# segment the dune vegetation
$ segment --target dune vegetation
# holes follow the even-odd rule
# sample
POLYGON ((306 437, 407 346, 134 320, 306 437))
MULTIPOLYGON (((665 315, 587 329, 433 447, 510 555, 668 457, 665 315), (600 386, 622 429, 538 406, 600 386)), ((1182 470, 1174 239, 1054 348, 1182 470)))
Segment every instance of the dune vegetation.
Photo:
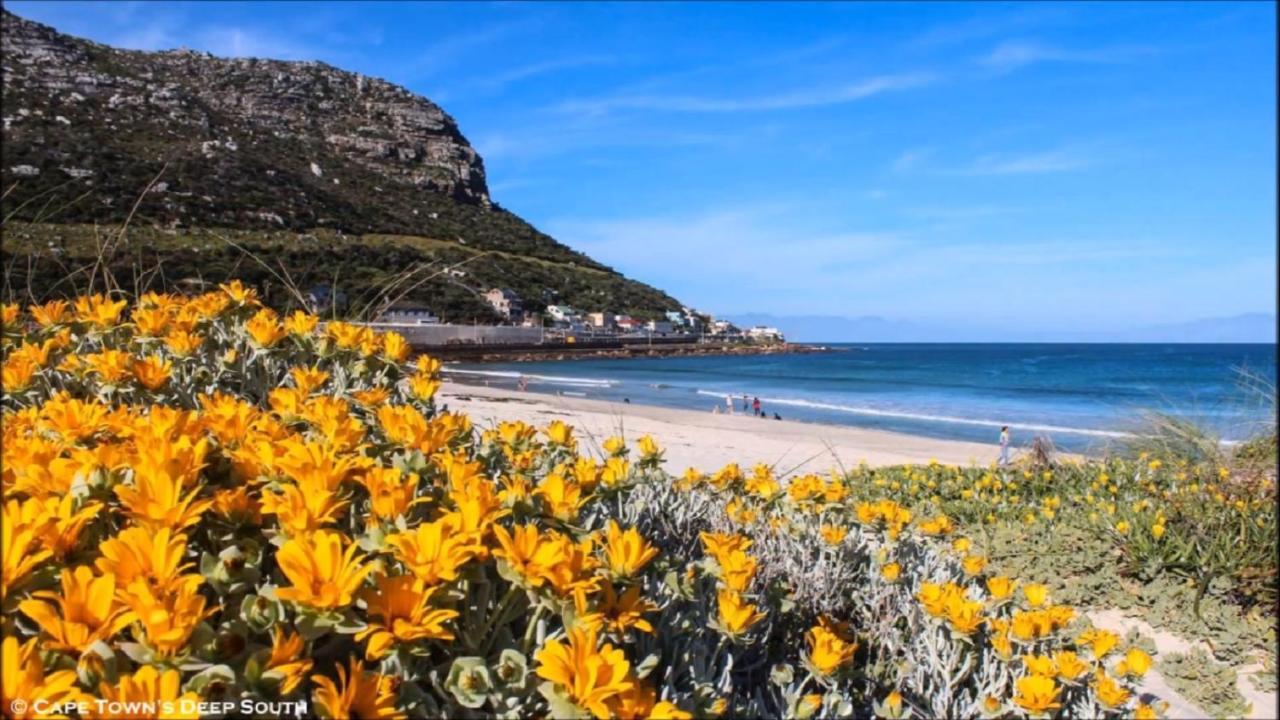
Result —
MULTIPOLYGON (((1002 470, 928 465, 779 480, 768 466, 668 473, 654 439, 612 437, 593 445, 560 420, 541 427, 510 421, 487 429, 435 406, 439 363, 411 352, 401 335, 264 308, 252 289, 232 281, 203 295, 89 296, 3 311, 3 704, 20 718, 72 703, 102 711, 137 702, 166 717, 191 716, 208 702, 235 714, 303 707, 327 717, 1037 717, 1157 717, 1162 704, 1137 690, 1154 661, 1144 642, 1092 625, 1080 606, 1108 599, 1161 612, 1146 588, 1191 593, 1197 610, 1190 622, 1275 623, 1275 478, 1214 464, 1154 457, 1002 470)), ((1212 634, 1218 647, 1252 653, 1256 635, 1239 629, 1212 634)))

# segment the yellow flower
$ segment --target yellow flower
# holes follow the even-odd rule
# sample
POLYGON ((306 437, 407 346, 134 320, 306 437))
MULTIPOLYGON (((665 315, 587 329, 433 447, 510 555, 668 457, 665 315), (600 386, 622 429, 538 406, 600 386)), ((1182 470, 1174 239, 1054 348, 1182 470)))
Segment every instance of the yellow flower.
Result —
POLYGON ((276 515, 278 523, 288 536, 294 537, 306 534, 337 522, 349 503, 338 499, 337 495, 321 485, 309 484, 302 486, 283 482, 276 490, 264 490, 261 499, 261 512, 270 515, 276 515))
MULTIPOLYGON (((147 456, 134 464, 133 485, 116 485, 113 490, 137 525, 155 530, 162 528, 180 529, 197 522, 200 516, 212 503, 208 500, 195 500, 201 489, 199 485, 184 493, 187 472, 175 472, 162 458, 147 456)), ((201 463, 208 443, 202 439, 192 449, 192 454, 201 463)))
POLYGON ((1005 576, 997 576, 987 579, 986 584, 988 591, 993 598, 997 600, 1003 600, 1010 597, 1014 589, 1015 583, 1009 578, 1005 576))
POLYGON ((581 486, 559 474, 553 472, 545 477, 534 494, 541 498, 546 509, 555 518, 565 522, 574 522, 577 518, 580 507, 586 502, 587 498, 583 497, 581 486))
POLYGON ((821 535, 828 544, 835 546, 840 544, 847 535, 848 529, 843 527, 828 525, 823 525, 820 529, 821 535))
POLYGON ((1048 588, 1042 584, 1026 584, 1022 588, 1024 596, 1031 607, 1037 608, 1044 604, 1048 596, 1048 588))
POLYGON ((1093 686, 1098 698, 1104 706, 1111 708, 1118 708, 1128 701, 1130 693, 1122 687, 1114 680, 1108 676, 1100 669, 1096 674, 1093 686))
POLYGON ((0 575, 0 599, 7 598, 12 589, 22 584, 39 565, 52 556, 52 551, 39 547, 39 535, 46 521, 42 516, 40 500, 30 499, 24 503, 14 499, 5 503, 0 521, 0 550, 3 554, 3 562, 0 575))
POLYGON ((35 593, 33 599, 25 600, 18 605, 19 611, 34 620, 49 639, 47 648, 69 653, 77 657, 97 641, 108 640, 132 621, 134 616, 116 600, 116 579, 114 575, 95 577, 91 569, 84 565, 73 570, 64 568, 61 575, 61 593, 46 591, 35 593))
POLYGON ((363 390, 352 391, 351 395, 361 405, 371 408, 380 406, 388 402, 390 398, 390 391, 386 388, 382 386, 363 390))
POLYGON ((729 589, 739 592, 745 592, 751 584, 757 570, 758 563, 755 558, 740 550, 734 550, 717 558, 717 563, 720 568, 720 578, 729 589))
POLYGON ((1146 652, 1138 648, 1131 648, 1127 652, 1124 658, 1116 667, 1116 672, 1121 675, 1128 675, 1136 677, 1143 677, 1152 665, 1152 659, 1146 652))
POLYGON ((428 401, 435 395, 441 385, 438 379, 418 374, 409 377, 407 382, 411 393, 414 398, 423 401, 428 401))
POLYGON ((78 690, 76 673, 72 670, 61 670, 46 675, 39 651, 39 638, 33 638, 21 645, 16 637, 5 636, 0 651, 0 666, 5 669, 0 675, 0 702, 6 714, 20 720, 25 718, 50 717, 47 713, 36 713, 34 709, 38 703, 45 707, 62 703, 90 701, 90 697, 78 690), (27 711, 21 712, 17 710, 19 700, 26 703, 27 711))
POLYGON ((127 717, 131 719, 150 718, 161 718, 177 720, 198 719, 197 706, 201 697, 195 692, 181 693, 181 673, 176 669, 160 670, 150 664, 139 668, 134 674, 121 676, 115 686, 103 681, 99 688, 99 695, 103 700, 131 707, 127 717))
POLYGON ((187 575, 174 583, 166 593, 159 593, 144 580, 136 580, 128 585, 121 593, 121 597, 132 610, 145 635, 146 644, 163 658, 174 657, 182 654, 187 647, 191 634, 203 619, 217 609, 205 610, 206 600, 198 590, 204 579, 198 575, 187 575))
POLYGON ((567 424, 560 420, 555 420, 549 424, 544 431, 547 436, 550 443, 567 447, 571 450, 575 448, 575 442, 573 436, 573 428, 567 424))
POLYGON ((358 717, 364 720, 389 720, 406 716, 396 708, 398 682, 394 677, 373 673, 366 673, 362 662, 351 656, 349 660, 349 672, 339 664, 337 668, 338 682, 320 674, 312 675, 312 680, 316 687, 312 697, 319 716, 339 720, 358 717))
POLYGON ((500 546, 493 551, 493 555, 501 559, 517 573, 532 587, 542 587, 551 577, 554 569, 567 563, 567 541, 558 533, 550 531, 543 536, 535 524, 513 527, 510 532, 501 526, 494 528, 494 536, 500 546))
POLYGON ((165 344, 174 354, 184 357, 189 356, 196 352, 203 344, 204 338, 201 336, 188 331, 171 331, 165 338, 165 344))
POLYGON ((111 301, 107 296, 99 294, 77 297, 75 301, 76 319, 81 322, 86 322, 98 328, 106 328, 113 327, 117 322, 121 313, 128 303, 124 300, 111 301))
POLYGON ((234 279, 227 283, 220 284, 219 288, 224 291, 229 299, 238 305, 255 304, 258 302, 256 290, 245 286, 239 279, 234 279))
POLYGON ((100 352, 84 356, 83 360, 100 378, 104 383, 115 384, 131 374, 131 370, 133 359, 129 353, 111 349, 107 349, 100 352))
POLYGON ((361 481, 370 496, 370 508, 377 519, 391 521, 398 517, 405 515, 412 506, 425 501, 425 499, 414 499, 420 479, 416 473, 405 473, 397 468, 375 467, 370 469, 362 476, 361 481))
POLYGON ((370 624, 355 636, 356 641, 368 640, 365 654, 366 660, 375 661, 383 658, 395 643, 406 644, 428 639, 452 640, 455 636, 444 624, 460 615, 457 611, 433 608, 429 603, 434 590, 412 576, 378 577, 376 588, 364 590, 361 594, 367 605, 370 624))
POLYGON ((30 315, 40 327, 45 328, 66 323, 70 318, 68 302, 62 300, 54 300, 41 305, 33 306, 29 308, 30 315))
POLYGON ((1057 672, 1057 667, 1053 658, 1045 655, 1023 655, 1022 658, 1023 663, 1029 673, 1036 675, 1041 675, 1052 678, 1056 676, 1057 672))
POLYGON ((170 325, 172 318, 171 312, 162 308, 148 307, 135 309, 131 316, 138 335, 145 337, 160 337, 170 325))
POLYGON ((387 332, 382 335, 382 351, 385 357, 389 360, 397 363, 404 362, 408 357, 411 352, 411 347, 404 336, 396 332, 387 332))
POLYGON ((610 701, 630 690, 634 681, 630 677, 630 666, 623 651, 607 643, 598 647, 596 631, 586 628, 575 628, 568 631, 568 643, 549 639, 535 655, 538 665, 536 674, 564 691, 575 705, 589 712, 596 718, 603 720, 611 717, 610 701))
POLYGON ((148 356, 139 360, 135 360, 132 367, 133 376, 142 386, 153 391, 160 389, 169 381, 172 363, 157 356, 148 356))
POLYGON ((606 579, 601 586, 601 597, 594 613, 588 610, 585 593, 575 594, 575 606, 577 610, 579 622, 598 630, 603 627, 611 632, 623 634, 632 628, 645 633, 653 633, 653 627, 642 615, 658 609, 656 605, 643 598, 640 585, 635 585, 626 590, 622 595, 618 595, 613 583, 606 579))
POLYGON ((395 534, 387 538, 387 544, 393 548, 395 556, 420 580, 430 585, 457 579, 460 569, 483 552, 483 546, 478 543, 473 534, 462 531, 460 515, 450 514, 432 522, 422 523, 415 530, 395 534))
POLYGON ((734 534, 702 532, 699 536, 706 553, 719 561, 720 558, 726 556, 736 550, 744 552, 750 548, 752 540, 743 534, 734 534))
POLYGON ((1053 679, 1040 675, 1032 675, 1019 678, 1016 682, 1016 694, 1013 700, 1018 706, 1031 713, 1042 714, 1062 706, 1057 702, 1060 690, 1053 679))
POLYGON ((962 562, 963 571, 969 576, 973 576, 982 572, 986 564, 986 558, 979 555, 967 555, 962 562))
POLYGON ((41 532, 41 538, 44 546, 53 550, 55 557, 62 559, 75 550, 79 542, 81 532, 88 523, 97 517, 102 507, 100 503, 93 501, 85 502, 82 507, 76 508, 79 501, 75 495, 69 493, 61 498, 49 497, 43 500, 43 516, 46 521, 41 532))
POLYGON ((173 534, 169 528, 162 528, 155 532, 141 527, 129 527, 100 545, 101 556, 95 560, 95 565, 102 573, 113 575, 123 589, 139 579, 164 593, 168 591, 190 565, 181 563, 187 549, 187 537, 182 534, 173 534))
POLYGON ((1119 636, 1109 630, 1091 629, 1082 633, 1076 640, 1078 645, 1088 645, 1095 659, 1101 660, 1113 650, 1120 640, 1119 636))
POLYGON ((1134 711, 1134 720, 1158 720, 1159 715, 1153 707, 1144 703, 1139 703, 1134 711))
POLYGON ((947 619, 955 631, 968 635, 973 633, 984 621, 982 602, 964 600, 962 596, 948 600, 946 611, 947 619))
POLYGON ((825 623, 811 627, 806 636, 809 647, 808 659, 822 676, 830 676, 842 666, 850 662, 858 647, 858 642, 847 641, 835 632, 825 623))
POLYGON ((931 519, 920 522, 918 526, 922 533, 928 535, 944 535, 954 531, 954 525, 950 519, 944 515, 939 515, 931 519))
POLYGON ((329 373, 316 367, 309 368, 299 366, 290 368, 290 377, 294 380, 294 385, 304 397, 309 395, 322 386, 329 379, 329 373))
POLYGON ((613 436, 608 438, 604 441, 602 446, 606 453, 612 456, 624 455, 627 451, 624 439, 620 436, 613 436))
POLYGON ((738 592, 730 589, 720 589, 718 593, 718 617, 721 627, 730 635, 737 636, 747 631, 765 617, 765 613, 758 612, 755 605, 746 602, 738 592))
POLYGON ((318 323, 318 318, 300 310, 296 310, 288 316, 284 322, 284 327, 288 333, 298 336, 306 336, 311 334, 314 330, 318 323))
POLYGON ((1055 653, 1053 657, 1057 674, 1065 680, 1073 680, 1079 677, 1087 671, 1089 666, 1077 656, 1074 652, 1063 650, 1055 653))
POLYGON ((279 599, 322 609, 330 609, 344 607, 350 604, 356 591, 374 566, 362 564, 355 558, 359 548, 355 543, 350 543, 340 532, 318 531, 311 535, 291 538, 275 555, 282 572, 292 582, 292 587, 279 588, 276 593, 279 599))
POLYGON ((1160 539, 1165 532, 1165 525, 1161 523, 1155 523, 1151 528, 1151 532, 1152 536, 1156 539, 1160 539))
POLYGON ((11 355, 0 367, 0 387, 4 388, 6 394, 19 392, 26 389, 35 375, 40 369, 39 365, 30 358, 11 355))
POLYGON ((616 521, 610 520, 607 527, 604 551, 608 568, 617 577, 633 577, 659 553, 634 527, 623 532, 616 521))
POLYGON ((266 663, 264 677, 276 678, 280 681, 279 692, 281 696, 291 695, 306 677, 313 667, 313 660, 304 659, 305 642, 299 633, 290 633, 277 625, 273 630, 273 637, 271 651, 266 663))
POLYGON ((630 471, 630 464, 625 458, 616 456, 607 459, 601 474, 601 479, 604 484, 609 487, 615 487, 621 484, 628 478, 630 471))
POLYGON ((1123 535, 1128 533, 1130 526, 1130 524, 1126 521, 1123 520, 1118 522, 1115 527, 1116 532, 1123 535))
POLYGON ((882 566, 881 571, 881 577, 887 582, 896 582, 900 576, 901 572, 901 568, 899 564, 895 562, 891 562, 882 566))
POLYGON ((651 436, 646 434, 637 441, 638 449, 642 457, 648 458, 657 457, 661 451, 657 443, 651 436))

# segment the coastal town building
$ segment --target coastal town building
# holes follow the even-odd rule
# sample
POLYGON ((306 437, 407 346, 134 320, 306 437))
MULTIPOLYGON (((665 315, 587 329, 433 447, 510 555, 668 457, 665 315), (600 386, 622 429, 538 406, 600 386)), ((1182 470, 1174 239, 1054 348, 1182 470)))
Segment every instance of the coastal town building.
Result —
POLYGON ((558 324, 569 325, 581 324, 583 322, 581 313, 572 307, 565 305, 553 305, 546 306, 546 313, 548 317, 558 324))
POLYGON ((758 325, 750 328, 745 333, 747 337, 755 341, 768 342, 785 342, 784 334, 778 328, 770 326, 758 325))
POLYGON ((586 321, 588 325, 596 329, 607 330, 615 329, 617 327, 615 318, 611 313, 597 312, 587 314, 586 321))
POLYGON ((639 321, 634 319, 628 315, 619 315, 615 317, 615 325, 620 332, 625 333, 631 333, 643 329, 644 325, 639 321))
POLYGON ((665 335, 674 332, 674 327, 672 323, 667 321, 650 320, 645 327, 650 333, 660 334, 665 335))
POLYGON ((741 331, 732 323, 726 320, 718 320, 711 323, 711 330, 713 335, 720 336, 733 336, 740 335, 741 331))
POLYGON ((377 322, 401 324, 428 325, 439 324, 440 320, 431 310, 428 306, 422 303, 411 301, 399 301, 391 305, 377 318, 377 322))
POLYGON ((519 296, 508 288, 494 288, 485 293, 485 298, 498 314, 510 321, 518 323, 522 319, 523 311, 523 304, 519 296))

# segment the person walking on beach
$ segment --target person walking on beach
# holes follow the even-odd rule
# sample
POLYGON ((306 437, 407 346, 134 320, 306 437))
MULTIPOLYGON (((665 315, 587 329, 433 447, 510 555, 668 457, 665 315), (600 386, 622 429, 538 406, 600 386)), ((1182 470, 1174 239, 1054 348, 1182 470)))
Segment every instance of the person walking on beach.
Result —
POLYGON ((1000 454, 998 464, 1002 466, 1009 464, 1009 451, 1010 435, 1008 426, 1002 426, 999 438, 1000 454))
POLYGON ((761 415, 761 403, 758 397, 754 397, 752 405, 755 415, 761 415))
POLYGON ((732 396, 726 395, 725 400, 726 410, 726 414, 733 415, 733 401, 732 396))
POLYGON ((750 409, 750 405, 748 397, 745 393, 742 398, 742 410, 745 415, 750 409))

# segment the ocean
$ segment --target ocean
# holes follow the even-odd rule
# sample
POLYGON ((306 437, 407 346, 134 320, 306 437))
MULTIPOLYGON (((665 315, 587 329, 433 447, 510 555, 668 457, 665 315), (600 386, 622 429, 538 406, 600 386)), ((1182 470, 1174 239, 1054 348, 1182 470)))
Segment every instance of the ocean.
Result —
POLYGON ((760 399, 765 414, 786 420, 843 424, 942 438, 994 443, 1002 425, 1009 425, 1015 447, 1024 445, 1037 435, 1048 435, 1061 450, 1095 453, 1142 431, 1144 414, 1154 411, 1181 416, 1209 426, 1230 442, 1245 439, 1274 419, 1275 405, 1242 387, 1241 370, 1264 378, 1275 388, 1277 347, 1273 344, 834 344, 830 353, 580 360, 511 363, 457 364, 445 367, 450 380, 514 388, 523 375, 532 391, 707 411, 723 406, 726 394, 734 397, 735 412, 741 412, 743 395, 760 399))

